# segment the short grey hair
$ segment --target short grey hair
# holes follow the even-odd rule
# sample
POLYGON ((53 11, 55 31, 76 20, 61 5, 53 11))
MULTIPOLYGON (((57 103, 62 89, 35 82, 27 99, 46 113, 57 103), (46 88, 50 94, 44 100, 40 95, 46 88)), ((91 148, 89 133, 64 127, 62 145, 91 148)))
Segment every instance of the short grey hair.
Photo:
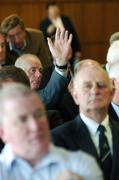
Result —
POLYGON ((110 65, 109 74, 110 78, 115 78, 119 77, 119 61, 115 63, 111 66, 110 65))
POLYGON ((118 61, 119 61, 119 40, 115 40, 117 41, 114 41, 112 45, 110 46, 108 50, 106 59, 108 63, 112 64, 118 61))
POLYGON ((37 62, 42 65, 40 60, 36 55, 32 54, 24 54, 19 57, 17 59, 15 63, 15 66, 22 69, 22 70, 26 70, 25 69, 30 62, 37 62))
POLYGON ((28 87, 20 83, 10 83, 2 85, 0 87, 0 121, 1 123, 4 116, 4 104, 7 99, 10 98, 12 99, 13 97, 13 101, 16 97, 27 97, 31 95, 36 95, 36 96, 38 95, 34 92, 36 91, 34 91, 28 87))
POLYGON ((88 69, 92 68, 97 70, 105 74, 109 80, 109 87, 112 91, 112 86, 113 88, 112 83, 107 72, 99 65, 95 65, 93 66, 88 66, 90 67, 84 66, 83 68, 79 68, 77 72, 74 74, 73 81, 73 89, 76 89, 77 87, 77 82, 78 78, 77 80, 78 74, 81 70, 82 72, 83 70, 83 69, 87 68, 88 69))
POLYGON ((114 32, 116 33, 113 33, 110 37, 109 42, 111 46, 116 40, 119 40, 119 32, 114 32))
POLYGON ((91 59, 84 59, 82 60, 77 62, 74 67, 74 74, 76 74, 81 68, 91 65, 97 66, 101 66, 101 65, 98 61, 91 59))

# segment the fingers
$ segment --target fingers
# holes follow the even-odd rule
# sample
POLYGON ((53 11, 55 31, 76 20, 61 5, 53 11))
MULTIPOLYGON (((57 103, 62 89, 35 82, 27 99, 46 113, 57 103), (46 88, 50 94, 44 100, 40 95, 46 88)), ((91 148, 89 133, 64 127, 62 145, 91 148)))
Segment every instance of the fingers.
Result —
POLYGON ((51 52, 51 54, 54 48, 54 45, 50 38, 47 38, 48 45, 51 52))
POLYGON ((68 31, 65 31, 65 33, 64 40, 67 41, 68 39, 68 33, 69 35, 68 31))
POLYGON ((73 37, 73 35, 71 33, 69 36, 68 43, 71 44, 73 37))
POLYGON ((55 38, 55 42, 59 41, 60 39, 60 28, 57 28, 56 31, 55 38))
POLYGON ((57 28, 55 38, 55 42, 63 42, 61 43, 68 42, 70 44, 71 44, 73 36, 71 35, 73 34, 69 34, 69 32, 67 30, 63 29, 57 28))
POLYGON ((60 38, 61 41, 63 42, 64 41, 66 32, 65 29, 61 29, 60 38))

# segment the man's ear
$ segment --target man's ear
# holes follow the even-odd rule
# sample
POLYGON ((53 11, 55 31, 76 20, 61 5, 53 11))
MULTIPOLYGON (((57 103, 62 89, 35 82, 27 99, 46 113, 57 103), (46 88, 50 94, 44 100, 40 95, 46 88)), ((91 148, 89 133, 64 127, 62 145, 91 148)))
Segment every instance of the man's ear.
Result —
POLYGON ((113 78, 111 80, 112 87, 111 90, 111 94, 112 98, 113 98, 115 91, 116 84, 116 80, 117 79, 113 78))
POLYGON ((73 88, 73 92, 72 95, 74 100, 77 106, 78 104, 79 106, 79 99, 77 94, 75 90, 73 88))

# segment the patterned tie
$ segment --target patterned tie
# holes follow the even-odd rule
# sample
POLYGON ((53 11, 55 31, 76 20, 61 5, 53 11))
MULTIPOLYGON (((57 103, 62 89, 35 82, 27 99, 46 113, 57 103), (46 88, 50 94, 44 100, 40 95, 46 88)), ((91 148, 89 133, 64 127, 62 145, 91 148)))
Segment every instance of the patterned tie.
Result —
POLYGON ((99 125, 98 129, 99 133, 99 141, 100 157, 101 165, 103 170, 105 179, 108 180, 110 179, 110 175, 112 166, 112 159, 110 150, 109 145, 107 139, 106 135, 105 137, 105 132, 106 130, 104 126, 103 125, 99 125))

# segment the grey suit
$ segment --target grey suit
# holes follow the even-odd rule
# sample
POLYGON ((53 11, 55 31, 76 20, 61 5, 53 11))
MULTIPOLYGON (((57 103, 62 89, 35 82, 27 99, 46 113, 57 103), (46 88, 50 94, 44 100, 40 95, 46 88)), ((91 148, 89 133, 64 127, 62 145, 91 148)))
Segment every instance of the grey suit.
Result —
POLYGON ((40 98, 46 107, 46 109, 55 109, 55 106, 58 102, 59 100, 60 102, 60 98, 64 92, 68 85, 70 78, 69 74, 68 77, 61 76, 60 74, 55 71, 57 70, 54 70, 50 79, 48 83, 45 88, 42 89, 37 91, 37 92, 40 97, 40 98))

